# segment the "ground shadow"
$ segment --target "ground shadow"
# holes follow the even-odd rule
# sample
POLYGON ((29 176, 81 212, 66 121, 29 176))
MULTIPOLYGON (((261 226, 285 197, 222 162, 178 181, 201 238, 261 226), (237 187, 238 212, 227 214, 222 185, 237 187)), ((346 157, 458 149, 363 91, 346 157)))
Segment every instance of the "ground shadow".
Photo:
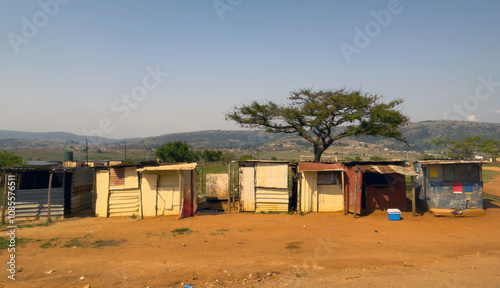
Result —
POLYGON ((485 210, 490 209, 499 209, 500 207, 496 204, 499 204, 499 202, 495 202, 489 199, 483 199, 483 207, 485 210))

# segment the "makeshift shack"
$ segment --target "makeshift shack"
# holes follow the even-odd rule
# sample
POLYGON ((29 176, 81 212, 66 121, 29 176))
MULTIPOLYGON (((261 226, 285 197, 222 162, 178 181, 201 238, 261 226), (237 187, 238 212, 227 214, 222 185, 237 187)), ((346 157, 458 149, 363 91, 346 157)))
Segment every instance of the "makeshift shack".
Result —
POLYGON ((239 161, 239 180, 240 202, 240 211, 249 212, 271 211, 276 212, 287 212, 289 207, 288 174, 288 162, 280 161, 248 160, 250 161, 239 161))
POLYGON ((304 162, 300 162, 293 169, 298 180, 297 206, 299 212, 335 212, 344 210, 344 169, 342 163, 326 163, 304 162))
MULTIPOLYGON (((93 171, 90 169, 57 169, 37 167, 22 167, 18 168, 4 168, 5 175, 15 175, 16 182, 15 199, 15 218, 32 218, 49 217, 49 203, 50 205, 50 217, 63 217, 87 208, 91 207, 92 203, 93 171)), ((6 200, 4 194, 4 212, 6 200)))
MULTIPOLYGON (((345 186, 345 208, 347 212, 351 212, 355 214, 361 214, 362 210, 369 213, 377 210, 385 210, 393 208, 403 210, 407 208, 405 175, 413 177, 417 175, 414 171, 405 167, 404 161, 367 162, 349 162, 344 164, 345 168, 346 181, 345 186)), ((415 207, 412 207, 413 212, 415 213, 415 207)))
POLYGON ((137 165, 123 165, 101 168, 96 168, 96 178, 95 215, 99 217, 126 216, 136 215, 141 216, 174 215, 179 215, 179 218, 194 216, 196 210, 197 188, 197 180, 196 163, 189 164, 179 164, 144 167, 137 165))
POLYGON ((416 199, 424 210, 429 210, 436 214, 457 213, 461 214, 465 210, 469 210, 469 214, 474 210, 483 210, 483 197, 482 164, 487 161, 473 160, 426 160, 414 162, 414 170, 419 174, 415 181, 416 199))
POLYGON ((138 164, 131 165, 120 165, 109 167, 94 167, 96 184, 94 194, 94 208, 95 216, 100 217, 125 216, 139 215, 140 197, 139 182, 139 178, 137 170, 138 164))
POLYGON ((198 174, 195 168, 197 163, 191 163, 187 164, 182 164, 164 165, 156 167, 149 167, 138 169, 141 177, 140 187, 141 205, 140 214, 144 216, 169 215, 179 215, 179 218, 194 216, 197 208, 197 192, 198 174))

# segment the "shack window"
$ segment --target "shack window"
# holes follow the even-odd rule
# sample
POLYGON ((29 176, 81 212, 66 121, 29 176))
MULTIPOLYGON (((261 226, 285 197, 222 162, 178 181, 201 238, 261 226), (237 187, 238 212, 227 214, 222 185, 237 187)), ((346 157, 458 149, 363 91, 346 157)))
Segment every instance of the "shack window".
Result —
POLYGON ((120 186, 124 186, 125 182, 125 169, 122 167, 118 168, 112 168, 110 171, 110 185, 111 187, 120 186))
POLYGON ((446 181, 455 181, 455 166, 453 165, 444 165, 443 170, 443 175, 444 173, 443 180, 446 181))
POLYGON ((479 169, 479 165, 475 164, 468 164, 470 165, 466 165, 466 181, 469 182, 479 182, 480 180, 479 169))
POLYGON ((318 185, 333 185, 337 184, 336 173, 333 172, 335 171, 322 171, 318 172, 318 185))
POLYGON ((455 165, 444 165, 444 181, 463 182, 479 182, 480 178, 479 173, 479 165, 463 164, 457 164, 455 165))

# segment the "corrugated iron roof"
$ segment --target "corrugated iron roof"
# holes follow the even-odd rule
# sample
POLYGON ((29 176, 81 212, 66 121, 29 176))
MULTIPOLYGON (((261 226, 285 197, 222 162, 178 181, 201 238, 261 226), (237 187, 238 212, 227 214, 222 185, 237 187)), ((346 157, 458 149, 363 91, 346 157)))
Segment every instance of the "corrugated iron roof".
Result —
POLYGON ((344 169, 342 163, 328 163, 308 162, 299 162, 298 166, 300 171, 344 171, 344 169))
POLYGON ((390 174, 400 174, 410 176, 417 176, 418 174, 412 170, 408 168, 400 166, 394 165, 359 165, 358 168, 364 173, 368 172, 369 173, 390 174))
POLYGON ((240 160, 236 161, 239 163, 250 162, 256 163, 260 162, 265 163, 289 163, 289 161, 279 160, 257 160, 253 159, 255 160, 240 160))
POLYGON ((489 163, 489 161, 485 160, 426 160, 422 161, 418 161, 414 163, 420 163, 424 165, 441 164, 474 164, 485 163, 489 163))
POLYGON ((185 164, 180 164, 164 165, 158 166, 146 167, 141 169, 137 169, 137 171, 141 172, 146 171, 158 171, 187 170, 192 170, 196 168, 197 163, 187 163, 185 164))

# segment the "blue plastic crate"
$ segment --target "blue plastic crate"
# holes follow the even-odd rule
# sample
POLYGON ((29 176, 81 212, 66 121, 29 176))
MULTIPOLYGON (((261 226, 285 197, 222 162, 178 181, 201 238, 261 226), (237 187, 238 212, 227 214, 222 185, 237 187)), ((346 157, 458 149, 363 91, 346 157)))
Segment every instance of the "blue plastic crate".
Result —
POLYGON ((400 220, 400 216, 401 212, 399 209, 389 209, 387 210, 388 214, 388 219, 392 221, 398 221, 400 220))

